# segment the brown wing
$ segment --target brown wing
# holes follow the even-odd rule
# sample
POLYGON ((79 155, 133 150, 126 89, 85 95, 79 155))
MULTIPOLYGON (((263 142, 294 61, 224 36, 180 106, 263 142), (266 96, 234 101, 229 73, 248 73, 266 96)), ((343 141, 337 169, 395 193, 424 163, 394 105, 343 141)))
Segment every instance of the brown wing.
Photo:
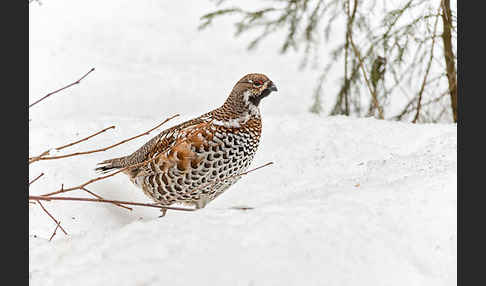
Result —
POLYGON ((203 158, 192 151, 196 148, 207 147, 209 142, 212 138, 211 126, 211 122, 199 118, 181 124, 165 131, 158 136, 149 141, 132 155, 138 158, 136 164, 148 160, 153 159, 146 164, 131 170, 129 174, 132 178, 140 176, 145 176, 167 171, 170 168, 176 167, 181 171, 185 171, 189 170, 191 166, 195 168, 203 158))
MULTIPOLYGON (((103 173, 108 172, 113 169, 118 169, 141 163, 169 150, 176 144, 177 140, 183 133, 186 129, 206 121, 208 118, 208 113, 198 118, 187 121, 163 131, 161 133, 154 137, 137 150, 130 155, 118 158, 106 160, 98 164, 100 166, 95 170, 103 173)), ((127 173, 132 176, 138 173, 139 168, 133 168, 127 173)))

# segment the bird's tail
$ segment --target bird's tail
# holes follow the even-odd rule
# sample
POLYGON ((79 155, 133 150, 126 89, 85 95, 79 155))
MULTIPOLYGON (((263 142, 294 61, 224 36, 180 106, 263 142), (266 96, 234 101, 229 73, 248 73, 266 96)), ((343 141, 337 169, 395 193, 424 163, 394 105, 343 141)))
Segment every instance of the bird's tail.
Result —
POLYGON ((100 167, 98 167, 94 170, 96 171, 103 174, 107 173, 112 170, 119 169, 124 167, 125 157, 119 157, 121 158, 117 158, 106 160, 97 164, 100 167))

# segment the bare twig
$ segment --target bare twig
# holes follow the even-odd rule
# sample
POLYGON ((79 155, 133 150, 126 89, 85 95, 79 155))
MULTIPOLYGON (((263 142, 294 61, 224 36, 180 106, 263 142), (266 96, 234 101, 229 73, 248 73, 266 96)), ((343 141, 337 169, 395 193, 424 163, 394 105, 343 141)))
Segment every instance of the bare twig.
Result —
MULTIPOLYGON (((428 63, 424 77, 422 83, 418 96, 418 100, 417 104, 416 113, 412 122, 412 123, 416 123, 419 117, 421 106, 422 97, 425 87, 429 73, 432 63, 433 59, 435 43, 436 37, 433 37, 432 39, 430 55, 428 63)), ((439 16, 436 16, 433 35, 435 35, 437 30, 437 27, 439 16)), ((439 14, 441 9, 442 9, 442 0, 439 6, 438 10, 438 14, 439 14)))
MULTIPOLYGON (((40 201, 41 199, 42 201, 42 197, 39 197, 39 199, 34 199, 36 198, 32 199, 37 201, 37 202, 48 216, 55 222, 64 233, 66 236, 67 234, 67 233, 61 225, 60 227, 60 222, 57 221, 45 208, 40 201)), ((31 199, 31 196, 29 196, 29 199, 31 199)))
MULTIPOLYGON (((69 144, 60 147, 54 148, 58 151, 65 148, 69 147, 87 140, 104 132, 110 129, 115 128, 115 126, 110 126, 87 137, 69 144)), ((30 164, 37 161, 42 160, 42 158, 50 153, 50 150, 46 150, 41 154, 37 156, 29 158, 29 164, 30 164)))
POLYGON ((350 35, 352 32, 352 27, 355 17, 358 5, 358 1, 354 0, 354 4, 352 13, 350 13, 350 1, 348 0, 345 4, 345 11, 347 16, 346 33, 345 49, 344 70, 344 87, 348 87, 344 89, 345 115, 349 115, 350 110, 349 109, 349 84, 350 78, 348 78, 348 73, 347 69, 348 65, 348 61, 349 39, 350 35))
POLYGON ((45 151, 39 155, 35 157, 30 157, 29 160, 29 164, 36 161, 40 160, 40 158, 49 154, 49 150, 47 150, 45 151))
MULTIPOLYGON (((128 166, 117 171, 111 174, 92 179, 78 186, 66 189, 65 190, 62 186, 61 190, 42 195, 38 197, 45 198, 47 201, 52 195, 59 194, 75 190, 86 190, 85 186, 95 182, 101 180, 111 177, 128 169, 137 167, 148 163, 154 160, 159 157, 156 157, 134 165, 128 166)), ((211 182, 199 188, 202 189, 208 186, 213 185, 213 186, 218 183, 225 180, 232 178, 243 176, 249 173, 257 170, 272 164, 274 162, 270 162, 263 165, 247 171, 243 173, 231 176, 211 182)), ((123 202, 110 200, 106 200, 98 197, 98 200, 92 199, 88 199, 86 200, 105 202, 109 202, 117 204, 126 204, 123 202)), ((37 196, 29 196, 29 199, 36 199, 37 196)), ((143 204, 143 206, 147 206, 149 204, 143 204)), ((166 209, 175 209, 173 208, 167 208, 163 207, 166 209)), ((133 204, 129 202, 128 205, 133 204)), ((135 205, 141 205, 136 203, 135 205)), ((92 194, 94 193, 87 191, 92 194)))
POLYGON ((76 201, 93 202, 117 204, 130 205, 149 207, 164 209, 184 211, 193 211, 196 209, 189 208, 185 208, 165 206, 157 203, 144 203, 125 201, 114 200, 96 199, 89 198, 71 197, 57 197, 35 196, 29 196, 29 200, 34 200, 38 201, 42 200, 47 201, 55 200, 76 201))
MULTIPOLYGON (((89 180, 77 186, 69 188, 66 189, 62 186, 60 190, 42 195, 43 196, 51 196, 57 194, 68 192, 76 190, 82 190, 86 189, 85 187, 93 183, 113 176, 117 174, 125 171, 129 169, 138 167, 148 163, 158 158, 157 156, 150 159, 137 164, 131 165, 121 169, 113 173, 95 178, 89 180)), ((128 141, 147 134, 160 126, 164 123, 178 115, 177 113, 176 115, 169 118, 160 124, 146 132, 139 135, 123 141, 114 145, 111 146, 111 148, 115 146, 128 141)))
MULTIPOLYGON (((82 139, 68 144, 55 148, 58 151, 63 149, 74 145, 85 141, 90 139, 110 129, 115 128, 115 126, 110 126, 95 133, 87 137, 82 139)), ((50 153, 50 150, 47 150, 38 156, 32 157, 29 158, 29 164, 30 164, 37 161, 42 160, 42 158, 50 153)))
MULTIPOLYGON (((415 96, 413 99, 409 101, 401 113, 393 117, 394 120, 401 120, 403 116, 404 116, 417 110, 417 106, 414 106, 414 104, 417 99, 415 96)), ((444 96, 448 94, 448 90, 435 98, 421 104, 422 107, 437 103, 438 102, 444 98, 444 96)))
POLYGON ((60 220, 59 222, 56 226, 56 227, 53 232, 49 240, 50 242, 55 235, 56 235, 57 230, 60 226, 60 220))
MULTIPOLYGON (((90 191, 84 187, 83 187, 79 189, 82 190, 99 199, 103 199, 104 198, 100 196, 95 193, 90 191)), ((115 205, 116 205, 123 208, 130 210, 130 211, 133 210, 132 208, 118 204, 115 203, 115 205)), ((45 173, 41 173, 40 175, 29 183, 29 185, 34 182, 41 177, 45 173)), ((60 190, 62 191, 64 190, 63 183, 60 190)), ((36 203, 32 202, 30 203, 34 203, 34 204, 36 203)))
POLYGON ((351 44, 360 64, 361 69, 367 86, 370 93, 372 97, 372 101, 375 107, 378 111, 379 118, 382 119, 384 118, 382 109, 378 102, 376 94, 373 90, 367 76, 366 70, 365 70, 363 61, 359 51, 355 45, 352 38, 352 34, 350 33, 348 34, 349 40, 351 44))
MULTIPOLYGON (((194 209, 182 208, 166 206, 155 203, 140 203, 127 201, 109 200, 104 199, 100 198, 96 199, 85 198, 69 197, 53 197, 50 195, 58 194, 64 192, 73 190, 74 188, 70 188, 44 195, 38 196, 29 196, 29 200, 47 200, 45 201, 54 200, 62 200, 95 202, 110 203, 122 205, 133 205, 151 207, 174 210, 191 211, 196 210, 194 209)), ((229 179, 243 176, 257 170, 273 164, 273 162, 269 162, 265 164, 242 173, 226 177, 207 184, 198 189, 202 189, 208 186, 213 186, 222 181, 229 179)), ((154 158, 132 166, 129 166, 109 175, 101 177, 100 178, 105 178, 110 177, 124 170, 124 169, 137 167, 139 165, 145 164, 158 157, 154 157, 154 158)), ((96 178, 85 183, 82 185, 86 185, 95 181, 99 178, 96 178)), ((76 187, 75 189, 82 189, 88 191, 81 185, 83 187, 76 187)), ((95 194, 90 192, 88 193, 95 194)))
MULTIPOLYGON (((98 181, 103 180, 116 175, 130 169, 139 167, 149 163, 157 159, 159 157, 157 156, 137 164, 132 165, 122 168, 117 171, 110 174, 91 179, 77 186, 65 189, 61 188, 60 190, 49 193, 42 195, 42 196, 46 197, 62 193, 64 193, 76 190, 81 190, 87 186, 93 183, 98 181)), ((232 176, 217 180, 215 182, 211 182, 201 187, 202 188, 206 187, 212 184, 216 184, 222 180, 230 179, 230 178, 242 176, 261 168, 262 168, 274 163, 272 161, 261 166, 237 175, 232 175, 232 176)), ((163 154, 163 152, 160 153, 163 154)))
POLYGON ((122 168, 117 171, 107 175, 91 179, 77 186, 69 188, 66 189, 62 188, 60 190, 42 195, 43 196, 45 197, 50 196, 57 194, 68 192, 76 190, 81 190, 86 187, 86 186, 98 181, 106 179, 120 173, 132 168, 134 168, 147 164, 152 161, 158 158, 158 156, 156 156, 152 158, 139 163, 122 168))
POLYGON ((219 180, 224 180, 237 177, 243 176, 248 174, 257 170, 268 166, 273 164, 273 162, 269 162, 265 164, 254 168, 252 169, 239 174, 233 175, 219 180))
POLYGON ((70 87, 74 85, 78 84, 89 74, 95 70, 95 68, 93 68, 89 71, 79 79, 76 81, 68 85, 50 93, 43 97, 33 103, 29 105, 29 108, 40 102, 50 96, 61 91, 70 87))
POLYGON ((153 128, 145 132, 127 139, 121 141, 115 144, 102 148, 83 152, 79 152, 58 156, 49 156, 51 157, 40 156, 29 158, 29 164, 37 161, 44 160, 51 160, 65 158, 70 157, 95 153, 105 151, 120 145, 127 142, 148 134, 154 130, 158 128, 170 120, 178 116, 179 116, 179 114, 175 114, 175 115, 164 120, 164 121, 153 128))
POLYGON ((31 181, 29 182, 29 186, 36 181, 45 174, 43 173, 41 173, 41 174, 31 181))
POLYGON ((116 127, 114 126, 110 126, 87 137, 72 143, 60 147, 54 148, 58 151, 59 151, 63 149, 74 145, 90 139, 91 138, 100 134, 110 129, 114 129, 116 127))
MULTIPOLYGON (((104 199, 104 198, 100 196, 95 193, 94 193, 83 187, 84 188, 80 188, 83 190, 95 197, 99 199, 105 200, 104 199)), ((132 208, 116 203, 114 203, 114 204, 123 208, 125 208, 131 211, 133 210, 132 208)))
MULTIPOLYGON (((55 200, 76 201, 92 202, 105 203, 109 203, 117 205, 122 207, 129 208, 122 205, 133 205, 140 206, 157 208, 162 209, 164 213, 168 210, 187 211, 196 211, 196 208, 186 208, 166 206, 159 203, 142 203, 126 201, 112 200, 107 200, 102 198, 83 187, 78 188, 81 189, 97 197, 97 199, 88 198, 70 197, 63 197, 41 196, 29 196, 29 200, 37 201, 42 208, 56 223, 56 227, 54 231, 49 240, 50 242, 55 235, 58 228, 60 228, 66 234, 68 233, 61 227, 60 222, 55 219, 43 206, 40 201, 42 200, 47 201, 55 200)), ((268 163, 239 174, 226 177, 227 178, 220 179, 210 183, 211 187, 212 187, 221 181, 246 175, 252 172, 270 165, 274 162, 268 162, 268 163)), ((139 164, 145 164, 158 157, 155 157, 139 164)), ((104 177, 109 177, 114 175, 115 173, 112 174, 104 177)), ((64 191, 63 185, 60 191, 64 191)), ((130 167, 136 167, 135 166, 128 166, 130 167)))
POLYGON ((244 172, 242 173, 230 176, 210 182, 198 188, 196 191, 199 190, 203 189, 209 186, 213 186, 220 182, 233 178, 235 178, 240 177, 252 172, 270 165, 274 163, 272 162, 268 162, 268 163, 244 172))
MULTIPOLYGON (((171 210, 194 211, 195 209, 173 207, 162 205, 157 203, 153 204, 132 202, 127 201, 109 200, 104 199, 98 195, 86 189, 86 186, 95 182, 108 178, 132 168, 134 168, 145 165, 158 158, 160 156, 156 156, 152 158, 144 161, 143 162, 125 167, 113 173, 107 175, 94 178, 74 187, 65 189, 63 185, 60 190, 39 196, 29 196, 29 200, 34 200, 38 201, 43 200, 49 201, 50 200, 60 200, 81 201, 92 202, 111 203, 122 207, 129 208, 122 205, 132 205, 154 207, 166 210, 170 209, 171 210), (82 190, 98 198, 95 199, 89 198, 65 197, 52 197, 52 195, 68 192, 75 190, 82 190)), ((213 186, 222 181, 233 178, 239 177, 272 164, 274 162, 269 162, 265 164, 242 173, 226 177, 209 183, 208 186, 213 186)), ((201 188, 207 187, 206 185, 201 188)), ((154 129, 147 131, 149 132, 154 129)))

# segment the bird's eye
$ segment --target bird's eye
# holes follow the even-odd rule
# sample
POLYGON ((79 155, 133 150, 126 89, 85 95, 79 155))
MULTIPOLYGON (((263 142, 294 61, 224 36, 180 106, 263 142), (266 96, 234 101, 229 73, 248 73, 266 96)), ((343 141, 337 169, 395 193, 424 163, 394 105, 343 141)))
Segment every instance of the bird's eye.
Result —
POLYGON ((254 83, 255 87, 256 85, 257 87, 262 85, 264 83, 260 80, 256 81, 254 83))

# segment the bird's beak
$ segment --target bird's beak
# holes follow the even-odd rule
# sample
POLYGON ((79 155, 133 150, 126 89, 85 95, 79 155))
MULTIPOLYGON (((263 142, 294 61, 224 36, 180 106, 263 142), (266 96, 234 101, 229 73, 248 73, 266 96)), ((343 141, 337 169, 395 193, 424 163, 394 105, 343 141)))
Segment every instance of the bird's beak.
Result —
POLYGON ((275 84, 272 82, 270 86, 270 87, 267 88, 271 91, 278 91, 278 90, 275 84))

